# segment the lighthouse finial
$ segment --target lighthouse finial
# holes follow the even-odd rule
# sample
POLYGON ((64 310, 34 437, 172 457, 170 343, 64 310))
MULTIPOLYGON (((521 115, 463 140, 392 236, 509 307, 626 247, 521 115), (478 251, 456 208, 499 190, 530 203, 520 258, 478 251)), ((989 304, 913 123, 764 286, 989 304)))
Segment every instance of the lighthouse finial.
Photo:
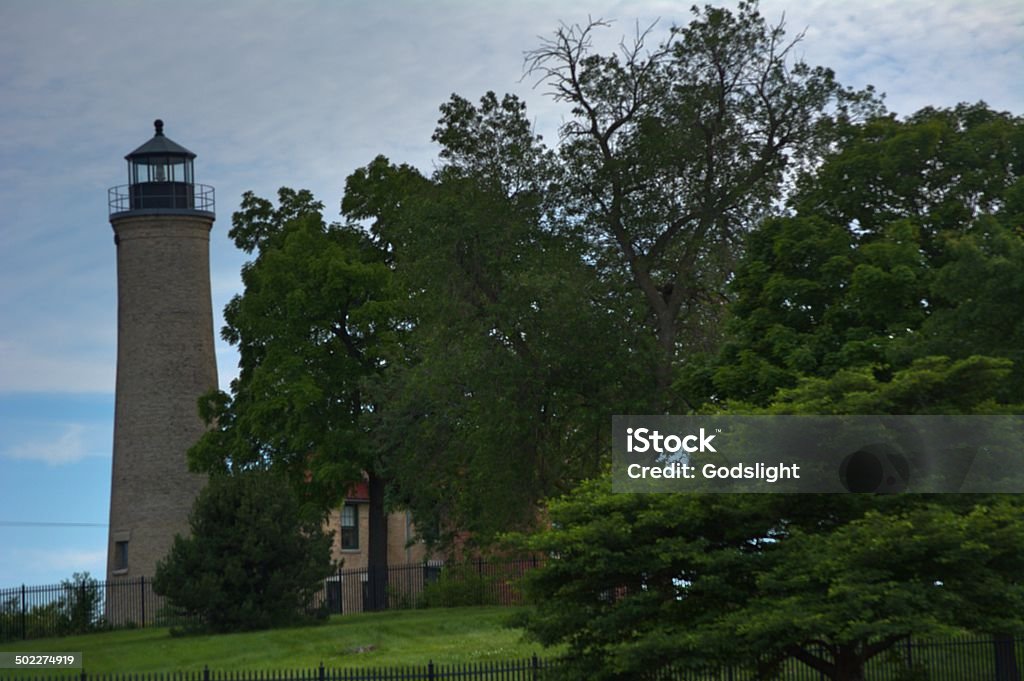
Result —
POLYGON ((154 122, 155 132, 156 136, 163 136, 163 128, 164 122, 160 119, 156 119, 154 122))

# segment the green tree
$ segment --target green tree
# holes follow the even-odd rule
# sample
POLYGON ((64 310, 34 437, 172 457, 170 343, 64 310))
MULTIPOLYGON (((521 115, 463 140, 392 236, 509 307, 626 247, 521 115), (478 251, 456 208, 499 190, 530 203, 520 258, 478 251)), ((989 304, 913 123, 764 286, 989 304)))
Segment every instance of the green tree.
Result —
POLYGON ((305 619, 313 603, 313 597, 333 568, 330 557, 331 536, 322 529, 322 518, 303 513, 299 499, 284 478, 267 471, 253 470, 239 473, 213 475, 197 499, 190 515, 190 536, 177 536, 168 555, 159 562, 153 584, 155 592, 166 597, 170 606, 180 615, 198 619, 204 629, 219 632, 260 629, 291 624, 305 619))
POLYGON ((734 13, 707 7, 650 53, 643 32, 621 55, 601 56, 590 51, 591 36, 603 23, 563 28, 527 58, 527 68, 573 108, 558 148, 550 151, 533 131, 521 100, 488 93, 476 104, 456 95, 445 104, 433 139, 441 145, 439 167, 429 178, 380 158, 349 177, 341 210, 351 219, 365 222, 389 256, 402 297, 399 328, 374 395, 386 407, 373 417, 376 436, 388 438, 379 448, 392 454, 393 497, 412 509, 421 530, 471 531, 479 539, 538 518, 538 502, 595 473, 607 458, 607 415, 670 409, 669 387, 681 357, 691 350, 715 348, 724 295, 739 237, 777 199, 785 173, 816 156, 855 107, 874 104, 869 94, 842 90, 829 72, 794 61, 781 27, 768 27, 751 2, 734 13))
POLYGON ((566 644, 567 678, 632 679, 671 666, 700 667, 742 664, 766 677, 791 657, 838 681, 862 681, 865 663, 910 636, 946 635, 967 630, 994 634, 1024 630, 1024 586, 1018 577, 1024 567, 1022 505, 1017 498, 885 496, 614 494, 605 478, 582 485, 576 492, 550 505, 551 529, 521 540, 521 546, 550 556, 544 567, 527 575, 527 589, 536 607, 519 621, 544 645, 566 644))
POLYGON ((1024 169, 1024 120, 977 104, 945 110, 925 109, 901 122, 885 116, 853 129, 846 144, 829 157, 816 174, 805 176, 793 201, 795 215, 769 220, 750 235, 732 288, 735 296, 727 341, 709 373, 691 375, 711 401, 733 400, 762 405, 770 401, 778 389, 795 387, 802 376, 828 378, 848 369, 870 370, 881 383, 929 357, 947 357, 956 362, 983 355, 1012 361, 1011 372, 990 397, 1005 404, 1024 401, 1024 234, 1020 230, 1022 173, 1024 169))
POLYGON ((65 623, 62 629, 66 628, 66 633, 87 633, 103 626, 103 595, 99 581, 87 572, 79 573, 75 572, 70 579, 62 580, 61 585, 63 595, 59 601, 65 623))
POLYGON ((245 292, 234 297, 225 309, 224 338, 238 347, 240 372, 229 393, 219 392, 206 397, 200 409, 212 427, 190 452, 192 466, 204 471, 241 470, 265 465, 281 471, 300 494, 311 516, 319 517, 327 510, 338 506, 352 485, 368 478, 370 497, 368 554, 372 587, 369 608, 384 607, 387 556, 386 479, 383 454, 369 437, 365 417, 379 408, 365 393, 365 382, 382 368, 380 343, 390 324, 391 274, 384 251, 366 234, 355 227, 326 223, 321 216, 322 205, 308 192, 285 189, 279 190, 279 205, 247 193, 233 219, 232 236, 239 248, 256 255, 241 271, 245 292))
MULTIPOLYGON (((606 480, 597 480, 550 507, 551 528, 519 545, 550 555, 548 565, 531 579, 537 606, 525 624, 544 644, 566 643, 575 678, 628 678, 676 663, 697 666, 743 660, 767 676, 789 657, 801 660, 829 678, 860 681, 865 663, 907 637, 966 630, 1000 634, 1021 631, 1023 507, 1016 497, 964 495, 612 495, 606 480)), ((1024 156, 1020 120, 979 106, 944 111, 926 110, 902 123, 885 117, 847 131, 847 141, 813 174, 802 178, 794 215, 767 220, 750 235, 735 280, 729 339, 709 372, 692 371, 691 394, 703 385, 709 406, 744 413, 849 414, 1016 413, 1022 401, 1019 358, 1024 302, 1021 292, 1020 173, 1024 156)))
POLYGON ((618 335, 613 313, 617 303, 606 296, 593 264, 586 262, 582 239, 562 224, 550 188, 560 173, 554 158, 531 129, 521 100, 488 92, 477 105, 455 95, 444 105, 434 139, 441 144, 439 168, 428 178, 380 158, 349 177, 342 207, 348 218, 369 221, 371 232, 387 246, 402 299, 396 310, 405 323, 393 334, 386 368, 373 392, 385 407, 374 418, 374 431, 386 442, 381 448, 392 453, 393 498, 412 509, 422 535, 445 542, 468 530, 479 543, 499 531, 533 523, 540 500, 597 471, 606 453, 604 415, 624 393, 623 382, 634 378, 627 370, 632 340, 618 335))
POLYGON ((686 26, 673 26, 667 40, 649 50, 650 30, 640 33, 616 55, 597 55, 591 47, 594 33, 607 25, 599 20, 583 26, 564 26, 527 57, 528 72, 547 84, 555 99, 571 106, 571 116, 563 127, 559 157, 564 169, 561 210, 588 236, 592 259, 607 270, 617 296, 638 295, 636 315, 621 321, 626 325, 644 329, 653 343, 648 356, 654 412, 698 406, 684 391, 669 392, 679 368, 689 353, 714 350, 720 339, 725 292, 744 235, 766 214, 781 195, 787 175, 818 157, 852 116, 877 107, 870 91, 858 93, 840 88, 829 69, 811 67, 792 56, 796 40, 786 40, 783 25, 769 26, 758 12, 756 2, 740 2, 735 12, 715 7, 693 8, 694 19, 686 26))
POLYGON ((38 638, 88 633, 104 627, 103 612, 103 593, 99 582, 88 573, 73 573, 71 578, 62 580, 60 586, 60 597, 43 605, 33 605, 24 612, 21 597, 15 596, 0 602, 0 640, 27 638, 38 638))
POLYGON ((739 236, 777 199, 785 175, 818 155, 853 109, 874 104, 869 94, 843 91, 829 72, 794 61, 781 27, 768 27, 751 2, 734 12, 707 7, 651 52, 645 52, 646 32, 619 56, 592 54, 589 38, 602 24, 563 29, 529 56, 527 68, 573 108, 557 152, 547 149, 533 132, 521 101, 488 93, 476 105, 455 95, 444 106, 434 138, 440 145, 440 168, 430 177, 380 158, 348 178, 342 211, 369 230, 321 228, 324 246, 305 251, 315 268, 282 256, 293 223, 318 220, 319 209, 308 195, 283 196, 279 210, 250 196, 235 220, 238 245, 259 255, 245 271, 247 293, 228 307, 229 337, 242 351, 242 375, 231 399, 222 396, 206 405, 219 428, 204 440, 199 459, 240 458, 246 450, 288 464, 296 479, 310 469, 315 483, 349 479, 357 463, 395 502, 412 508, 421 529, 473 530, 479 538, 538 517, 538 502, 598 470, 609 449, 603 425, 608 414, 667 410, 676 404, 667 390, 685 353, 716 346, 724 294, 739 236), (373 305, 320 296, 319 278, 340 251, 330 243, 343 232, 361 245, 391 288, 369 292, 373 305), (368 341, 359 362, 342 339, 325 330, 356 308, 374 321, 349 338, 368 341))

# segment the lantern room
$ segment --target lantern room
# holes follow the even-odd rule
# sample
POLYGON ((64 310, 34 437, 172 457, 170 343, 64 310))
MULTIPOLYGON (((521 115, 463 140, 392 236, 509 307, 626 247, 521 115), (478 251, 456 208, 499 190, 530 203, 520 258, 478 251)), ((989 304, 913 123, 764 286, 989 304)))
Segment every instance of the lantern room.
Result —
POLYGON ((110 215, 126 212, 166 212, 197 211, 213 213, 213 188, 195 183, 193 162, 197 155, 163 135, 163 120, 158 119, 154 121, 155 133, 150 140, 124 157, 128 163, 128 185, 112 188, 110 194, 110 215))

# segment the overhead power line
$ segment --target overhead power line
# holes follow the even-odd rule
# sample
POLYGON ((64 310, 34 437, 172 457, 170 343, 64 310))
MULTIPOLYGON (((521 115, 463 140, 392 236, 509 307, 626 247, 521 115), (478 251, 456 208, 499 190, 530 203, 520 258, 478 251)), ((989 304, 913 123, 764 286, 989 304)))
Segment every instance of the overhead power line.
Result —
POLYGON ((108 524, 104 523, 59 522, 39 521, 10 521, 0 520, 0 527, 108 527, 108 524))

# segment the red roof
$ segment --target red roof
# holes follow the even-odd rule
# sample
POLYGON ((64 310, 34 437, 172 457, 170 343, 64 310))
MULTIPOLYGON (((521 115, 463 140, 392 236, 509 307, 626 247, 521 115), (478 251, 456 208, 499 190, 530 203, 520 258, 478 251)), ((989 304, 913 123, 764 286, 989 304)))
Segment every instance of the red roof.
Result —
POLYGON ((350 487, 346 495, 345 500, 351 502, 369 502, 369 496, 368 483, 364 481, 350 487))

